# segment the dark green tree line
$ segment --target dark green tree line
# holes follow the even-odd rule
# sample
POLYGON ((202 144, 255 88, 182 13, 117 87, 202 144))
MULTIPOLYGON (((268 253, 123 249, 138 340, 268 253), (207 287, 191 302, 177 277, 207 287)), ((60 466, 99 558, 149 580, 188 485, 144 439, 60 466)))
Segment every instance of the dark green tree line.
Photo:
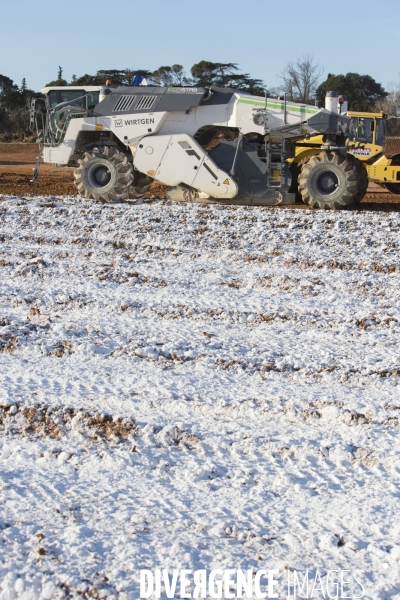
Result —
POLYGON ((212 85, 219 87, 230 87, 254 94, 264 95, 265 87, 262 80, 253 78, 247 73, 240 73, 236 63, 215 63, 208 61, 200 61, 191 68, 191 77, 187 77, 182 65, 162 66, 154 71, 150 71, 146 69, 105 69, 99 70, 94 74, 85 74, 78 77, 74 74, 70 83, 63 78, 63 67, 58 67, 57 79, 46 84, 46 86, 87 85, 103 85, 107 79, 111 80, 113 86, 124 85, 130 85, 134 76, 138 73, 147 78, 148 84, 166 86, 200 86, 208 87, 212 85))
POLYGON ((6 76, 0 74, 0 133, 6 132, 26 130, 29 123, 29 117, 27 109, 31 99, 34 94, 33 90, 28 89, 25 77, 22 81, 21 86, 16 85, 13 80, 6 76))

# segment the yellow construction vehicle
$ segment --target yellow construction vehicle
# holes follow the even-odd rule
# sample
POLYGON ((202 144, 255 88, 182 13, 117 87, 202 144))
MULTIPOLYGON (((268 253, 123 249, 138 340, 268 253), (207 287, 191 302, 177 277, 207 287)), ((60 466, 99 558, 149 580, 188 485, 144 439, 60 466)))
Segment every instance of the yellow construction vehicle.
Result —
MULTIPOLYGON (((400 142, 397 147, 385 148, 387 115, 383 111, 378 113, 347 111, 347 98, 343 96, 338 96, 336 92, 328 92, 326 99, 325 107, 333 112, 338 111, 351 118, 350 125, 346 122, 343 128, 343 136, 347 152, 358 159, 360 185, 354 202, 359 203, 365 195, 368 185, 368 181, 372 181, 384 187, 391 193, 400 195, 400 142)), ((298 174, 293 179, 297 188, 290 191, 297 191, 305 202, 306 201, 304 189, 301 183, 301 172, 307 172, 308 168, 318 161, 318 154, 329 152, 330 148, 323 136, 308 137, 296 142, 295 156, 292 160, 292 172, 298 174)))

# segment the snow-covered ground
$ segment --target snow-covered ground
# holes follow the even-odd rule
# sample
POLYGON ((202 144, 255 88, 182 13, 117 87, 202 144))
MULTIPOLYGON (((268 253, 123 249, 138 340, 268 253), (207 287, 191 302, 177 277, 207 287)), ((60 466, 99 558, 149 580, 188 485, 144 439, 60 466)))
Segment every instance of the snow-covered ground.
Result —
MULTIPOLYGON (((279 569, 281 574, 295 570, 361 569, 366 599, 400 598, 398 563, 400 556, 400 451, 399 428, 400 393, 400 339, 399 213, 340 212, 190 205, 160 201, 142 204, 99 205, 82 199, 0 197, 0 434, 0 598, 138 598, 139 569, 279 569)), ((278 588, 280 598, 286 598, 283 576, 278 588)))

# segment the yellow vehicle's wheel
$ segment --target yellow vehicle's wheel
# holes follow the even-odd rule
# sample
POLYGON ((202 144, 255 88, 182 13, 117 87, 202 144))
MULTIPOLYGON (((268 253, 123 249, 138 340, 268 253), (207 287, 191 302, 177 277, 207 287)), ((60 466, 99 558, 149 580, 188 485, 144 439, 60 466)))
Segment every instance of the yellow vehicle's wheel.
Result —
POLYGON ((369 181, 368 178, 368 174, 364 164, 360 160, 356 159, 356 163, 358 176, 358 190, 354 198, 354 204, 359 204, 364 197, 367 191, 369 181))
POLYGON ((314 208, 319 208, 335 210, 347 207, 354 203, 355 198, 359 189, 359 178, 356 163, 354 158, 348 154, 344 155, 340 153, 328 152, 321 152, 316 155, 311 156, 302 166, 299 178, 299 192, 304 203, 314 208))
POLYGON ((385 183, 384 186, 391 194, 395 194, 396 195, 400 194, 400 183, 385 183))

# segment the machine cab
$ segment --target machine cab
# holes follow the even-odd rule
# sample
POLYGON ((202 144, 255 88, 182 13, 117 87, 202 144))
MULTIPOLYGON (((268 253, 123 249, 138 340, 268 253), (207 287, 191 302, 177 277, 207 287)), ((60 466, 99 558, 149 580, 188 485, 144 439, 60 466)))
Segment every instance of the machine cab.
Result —
POLYGON ((71 120, 75 118, 91 117, 96 106, 107 95, 113 90, 109 85, 103 86, 49 86, 41 89, 42 97, 33 99, 31 104, 30 115, 30 129, 38 134, 38 141, 57 147, 63 139, 66 130, 71 120))
POLYGON ((49 87, 41 90, 42 94, 47 98, 47 105, 49 109, 53 108, 59 104, 67 102, 76 105, 89 111, 93 111, 94 107, 99 103, 99 99, 101 88, 101 86, 71 87, 73 86, 63 87, 49 87))
POLYGON ((350 152, 355 156, 361 160, 368 160, 376 157, 382 153, 382 147, 385 141, 385 137, 386 125, 383 113, 365 113, 349 111, 347 114, 351 119, 348 136, 350 152))

